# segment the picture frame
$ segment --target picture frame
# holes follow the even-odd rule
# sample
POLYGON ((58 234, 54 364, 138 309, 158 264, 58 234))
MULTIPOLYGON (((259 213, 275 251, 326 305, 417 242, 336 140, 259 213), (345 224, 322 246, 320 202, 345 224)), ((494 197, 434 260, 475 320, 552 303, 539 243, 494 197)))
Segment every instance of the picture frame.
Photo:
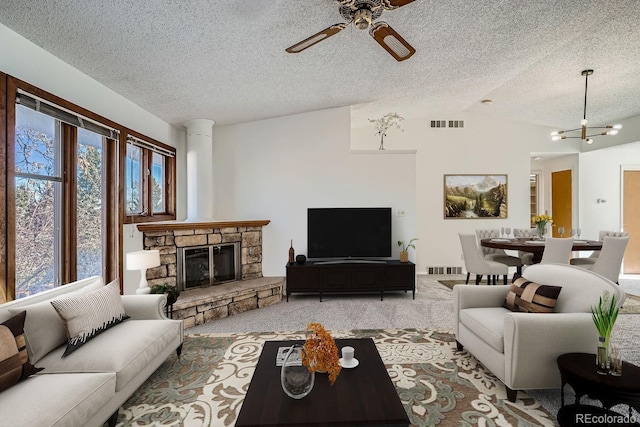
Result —
POLYGON ((508 215, 508 178, 506 174, 444 174, 444 219, 506 219, 508 215))

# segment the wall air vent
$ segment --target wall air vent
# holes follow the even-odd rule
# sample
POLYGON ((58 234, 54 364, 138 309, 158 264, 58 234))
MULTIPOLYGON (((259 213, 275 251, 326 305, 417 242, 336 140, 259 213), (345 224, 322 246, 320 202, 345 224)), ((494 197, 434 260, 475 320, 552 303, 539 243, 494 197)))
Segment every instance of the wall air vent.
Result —
POLYGON ((433 128, 463 128, 464 126, 464 121, 462 120, 431 120, 430 123, 430 127, 433 128))
POLYGON ((462 274, 462 267, 452 267, 448 266, 446 267, 428 266, 427 269, 427 273, 431 275, 434 274, 462 274))

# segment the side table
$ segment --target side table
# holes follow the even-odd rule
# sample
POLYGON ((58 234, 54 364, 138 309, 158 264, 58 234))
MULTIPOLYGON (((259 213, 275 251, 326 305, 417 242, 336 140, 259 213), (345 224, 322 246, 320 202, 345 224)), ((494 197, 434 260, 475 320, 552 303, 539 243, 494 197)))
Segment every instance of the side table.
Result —
MULTIPOLYGON (((603 375, 596 373, 596 358, 595 354, 579 353, 567 353, 558 357, 557 362, 561 377, 561 402, 562 408, 558 415, 558 420, 568 412, 575 414, 577 410, 583 410, 587 413, 598 414, 602 411, 590 409, 594 406, 579 405, 580 398, 586 395, 590 398, 599 400, 606 411, 616 404, 625 404, 629 406, 629 416, 632 408, 640 412, 640 367, 623 361, 622 376, 603 375), (575 405, 571 405, 570 409, 565 409, 564 387, 568 383, 575 392, 575 405)), ((617 414, 609 411, 605 412, 612 414, 617 414)))

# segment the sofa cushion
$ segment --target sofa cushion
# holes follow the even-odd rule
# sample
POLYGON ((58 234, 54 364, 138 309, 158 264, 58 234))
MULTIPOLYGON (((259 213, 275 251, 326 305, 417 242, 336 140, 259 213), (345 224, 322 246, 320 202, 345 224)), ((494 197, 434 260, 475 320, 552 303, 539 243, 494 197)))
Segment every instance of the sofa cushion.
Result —
POLYGON ((0 392, 9 388, 32 375, 41 370, 30 364, 26 347, 24 335, 24 326, 26 314, 27 313, 23 312, 15 316, 0 324, 0 392))
POLYGON ((51 301, 52 305, 66 324, 68 341, 67 347, 62 357, 66 357, 97 335, 127 319, 123 304, 121 299, 118 281, 114 281, 109 284, 97 290, 88 293, 65 297, 51 301))
POLYGON ((549 313, 553 312, 559 295, 562 288, 558 286, 544 285, 532 282, 523 277, 515 277, 505 298, 504 307, 515 312, 544 313, 549 313))
POLYGON ((67 340, 65 323, 58 314, 49 301, 46 301, 29 305, 10 309, 11 314, 27 311, 27 315, 24 329, 27 349, 31 363, 36 364, 44 356, 52 350, 64 344, 67 340))
POLYGON ((65 348, 61 347, 46 355, 39 364, 44 367, 48 373, 61 372, 116 372, 116 391, 120 391, 128 382, 140 372, 180 334, 181 322, 174 320, 135 320, 131 319, 107 330, 87 343, 65 358, 60 358, 65 348))
POLYGON ((489 307, 485 308, 470 308, 460 310, 460 322, 481 339, 499 352, 504 353, 504 316, 511 311, 503 307, 489 307))
POLYGON ((2 393, 0 400, 0 413, 3 419, 0 423, 4 426, 37 427, 48 426, 88 426, 97 411, 113 398, 115 393, 115 373, 93 373, 51 374, 41 373, 21 382, 10 389, 2 393))

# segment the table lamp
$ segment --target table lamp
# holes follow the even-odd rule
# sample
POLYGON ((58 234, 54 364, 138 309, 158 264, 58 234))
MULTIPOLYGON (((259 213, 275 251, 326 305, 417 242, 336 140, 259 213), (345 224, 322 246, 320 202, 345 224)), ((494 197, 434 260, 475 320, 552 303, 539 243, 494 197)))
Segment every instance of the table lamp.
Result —
POLYGON ((140 251, 130 252, 126 254, 127 270, 140 270, 141 274, 141 277, 138 289, 136 289, 136 294, 149 294, 151 290, 149 289, 146 277, 146 269, 156 267, 161 265, 160 260, 159 250, 142 250, 140 251))

